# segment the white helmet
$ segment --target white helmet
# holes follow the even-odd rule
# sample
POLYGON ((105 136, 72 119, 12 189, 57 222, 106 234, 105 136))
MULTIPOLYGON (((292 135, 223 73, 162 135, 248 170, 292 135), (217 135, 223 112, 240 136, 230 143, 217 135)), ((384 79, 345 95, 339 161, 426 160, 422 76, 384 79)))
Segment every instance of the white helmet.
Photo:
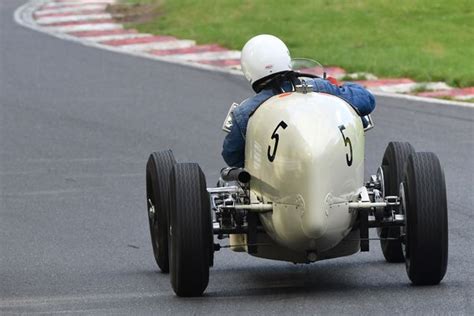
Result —
POLYGON ((241 64, 243 73, 252 86, 255 91, 259 91, 258 87, 260 83, 264 82, 266 77, 282 72, 291 70, 291 58, 287 46, 278 38, 272 35, 263 34, 251 38, 243 47, 241 55, 241 64))

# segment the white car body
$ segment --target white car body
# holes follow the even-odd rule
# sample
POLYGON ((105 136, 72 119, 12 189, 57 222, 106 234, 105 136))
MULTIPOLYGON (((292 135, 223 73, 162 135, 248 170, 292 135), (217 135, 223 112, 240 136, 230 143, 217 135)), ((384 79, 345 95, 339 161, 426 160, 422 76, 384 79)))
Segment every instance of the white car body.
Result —
POLYGON ((276 244, 272 247, 259 247, 259 251, 253 255, 297 262, 307 262, 309 253, 313 254, 311 261, 342 255, 348 255, 359 251, 359 242, 340 242, 350 234, 357 213, 349 211, 348 204, 363 186, 364 168, 364 129, 360 117, 350 105, 340 98, 327 94, 311 92, 307 93, 294 92, 277 95, 264 102, 250 118, 246 137, 245 168, 251 175, 250 189, 253 196, 263 203, 273 204, 273 212, 261 213, 260 219, 267 233, 276 244), (288 126, 283 130, 282 125, 274 132, 281 121, 288 126), (277 145, 274 161, 269 161, 277 145), (278 144, 271 136, 278 133, 278 144), (346 137, 350 143, 345 143, 346 137))

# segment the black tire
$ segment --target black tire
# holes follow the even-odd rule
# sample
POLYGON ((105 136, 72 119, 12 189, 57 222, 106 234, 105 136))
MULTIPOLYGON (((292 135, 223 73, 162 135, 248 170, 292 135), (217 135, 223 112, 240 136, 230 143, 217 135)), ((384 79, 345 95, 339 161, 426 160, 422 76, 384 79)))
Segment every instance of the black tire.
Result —
MULTIPOLYGON (((390 142, 385 151, 382 162, 382 169, 384 173, 384 180, 385 196, 398 196, 399 192, 399 186, 403 179, 406 162, 409 156, 415 152, 413 146, 407 142, 390 142)), ((404 262, 401 241, 397 240, 387 240, 381 239, 381 246, 383 254, 387 262, 398 263, 404 262)), ((380 238, 400 238, 400 229, 397 227, 389 227, 378 229, 378 231, 380 238)))
POLYGON ((436 155, 432 153, 415 153, 409 157, 404 180, 400 190, 402 201, 402 210, 406 217, 404 253, 408 278, 416 285, 431 285, 438 284, 443 278, 446 272, 448 257, 448 221, 446 192, 444 174, 436 155))
POLYGON ((168 231, 169 225, 168 221, 169 203, 168 199, 169 183, 169 175, 172 168, 176 163, 171 149, 166 151, 156 152, 151 154, 148 160, 146 168, 146 182, 147 200, 149 224, 153 251, 156 263, 163 273, 169 273, 168 237, 168 231), (150 214, 152 206, 154 209, 154 214, 150 214))
POLYGON ((192 163, 179 163, 174 166, 170 176, 170 240, 170 270, 171 282, 174 292, 179 296, 201 296, 207 286, 209 279, 209 268, 212 262, 213 244, 212 222, 209 196, 207 192, 205 177, 198 164, 192 163))

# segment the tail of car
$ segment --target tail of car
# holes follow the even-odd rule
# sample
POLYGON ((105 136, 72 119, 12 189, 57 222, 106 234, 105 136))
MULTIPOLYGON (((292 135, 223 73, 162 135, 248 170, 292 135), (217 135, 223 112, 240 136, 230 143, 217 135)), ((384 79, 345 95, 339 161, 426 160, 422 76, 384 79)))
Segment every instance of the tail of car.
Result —
POLYGON ((337 245, 349 232, 355 218, 348 213, 348 207, 335 207, 334 203, 339 200, 346 201, 348 196, 355 194, 358 189, 363 186, 364 168, 364 131, 360 117, 351 106, 341 99, 330 95, 318 93, 292 93, 275 96, 266 102, 251 116, 247 131, 245 168, 252 174, 251 186, 263 203, 273 203, 273 212, 261 214, 260 219, 268 232, 273 232, 272 238, 291 249, 300 250, 315 249, 319 254, 337 245))

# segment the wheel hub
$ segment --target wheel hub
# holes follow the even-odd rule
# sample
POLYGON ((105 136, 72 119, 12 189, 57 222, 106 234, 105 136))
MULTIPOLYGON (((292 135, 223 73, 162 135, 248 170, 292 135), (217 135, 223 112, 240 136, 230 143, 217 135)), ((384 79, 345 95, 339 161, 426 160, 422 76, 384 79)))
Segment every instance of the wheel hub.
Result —
POLYGON ((155 208, 151 200, 149 198, 148 201, 148 214, 150 219, 153 220, 154 220, 155 214, 155 208))

